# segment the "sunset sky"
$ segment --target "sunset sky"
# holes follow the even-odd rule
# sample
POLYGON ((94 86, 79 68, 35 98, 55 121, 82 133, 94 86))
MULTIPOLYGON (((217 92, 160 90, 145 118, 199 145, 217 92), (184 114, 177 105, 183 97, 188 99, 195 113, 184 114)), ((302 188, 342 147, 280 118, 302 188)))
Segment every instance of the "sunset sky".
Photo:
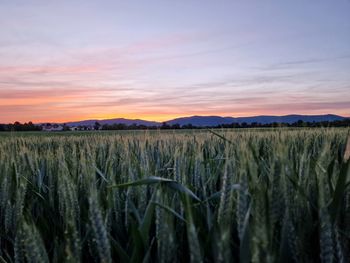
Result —
POLYGON ((58 1, 20 0, 0 0, 0 123, 19 121, 48 122, 62 122, 85 119, 101 119, 123 117, 162 121, 181 116, 198 115, 249 116, 254 115, 317 114, 332 113, 350 117, 350 0, 344 0, 292 0, 266 0, 224 1, 200 0, 116 1, 62 0, 58 1))

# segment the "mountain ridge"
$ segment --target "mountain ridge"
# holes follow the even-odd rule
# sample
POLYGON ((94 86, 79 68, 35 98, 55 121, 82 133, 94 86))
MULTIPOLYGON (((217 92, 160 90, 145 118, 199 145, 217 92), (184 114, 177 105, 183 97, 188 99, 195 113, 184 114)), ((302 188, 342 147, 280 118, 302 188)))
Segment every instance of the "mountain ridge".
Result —
MULTIPOLYGON (((215 116, 217 115, 207 116, 202 116, 196 115, 172 119, 164 122, 170 125, 178 124, 181 126, 188 125, 190 124, 194 126, 215 126, 227 124, 238 123, 244 123, 250 124, 256 122, 256 123, 267 124, 276 122, 279 123, 293 123, 299 120, 306 122, 312 122, 331 121, 342 120, 350 118, 332 114, 314 115, 310 115, 290 114, 288 115, 277 116, 275 115, 261 115, 245 117, 215 116)), ((96 119, 68 122, 65 124, 71 127, 78 126, 87 126, 94 125, 96 121, 102 125, 106 124, 110 125, 115 124, 124 124, 129 126, 134 124, 138 125, 151 126, 161 126, 163 122, 150 121, 139 119, 113 118, 115 119, 106 119, 100 120, 96 119)))

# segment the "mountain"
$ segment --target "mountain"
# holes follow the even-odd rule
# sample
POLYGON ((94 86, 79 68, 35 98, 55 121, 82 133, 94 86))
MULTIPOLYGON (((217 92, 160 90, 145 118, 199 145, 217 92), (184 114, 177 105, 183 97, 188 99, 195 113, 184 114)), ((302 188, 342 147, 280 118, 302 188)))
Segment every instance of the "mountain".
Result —
POLYGON ((251 123, 255 122, 265 124, 276 122, 279 123, 293 123, 299 121, 297 120, 301 120, 305 122, 312 122, 331 121, 342 120, 346 118, 344 117, 336 115, 328 114, 326 115, 296 115, 274 116, 260 116, 246 117, 242 117, 236 118, 237 122, 241 123, 245 122, 250 124, 251 123))
POLYGON ((101 125, 108 124, 108 125, 115 124, 124 124, 128 126, 131 125, 135 124, 137 125, 154 126, 158 126, 161 124, 158 122, 148 121, 137 119, 130 119, 120 118, 115 118, 117 119, 96 120, 86 120, 74 122, 65 123, 70 127, 77 126, 92 126, 97 122, 101 124, 101 125))
POLYGON ((275 122, 278 123, 293 123, 299 120, 306 122, 332 121, 345 119, 345 117, 334 115, 329 114, 327 115, 296 115, 274 116, 265 116, 239 117, 236 118, 232 117, 208 116, 194 116, 174 119, 166 122, 171 125, 176 124, 182 125, 180 126, 191 124, 195 126, 216 126, 224 124, 241 123, 246 123, 250 124, 255 122, 257 123, 266 124, 275 122))
POLYGON ((191 124, 195 126, 215 126, 225 124, 231 124, 235 122, 235 118, 231 117, 210 116, 193 116, 189 117, 186 117, 178 118, 171 120, 167 121, 166 123, 170 125, 178 124, 181 126, 191 124))
MULTIPOLYGON (((241 117, 232 117, 210 116, 194 116, 178 118, 167 121, 165 122, 170 125, 178 124, 181 126, 191 124, 194 126, 216 126, 224 124, 240 123, 244 123, 250 124, 254 122, 263 124, 274 123, 272 122, 281 123, 293 123, 299 120, 306 122, 310 122, 333 121, 346 119, 346 117, 336 115, 328 114, 326 115, 296 115, 274 116, 269 116, 261 115, 263 116, 241 117)), ((87 120, 72 122, 67 123, 68 126, 93 126, 98 121, 101 125, 108 124, 124 124, 129 126, 134 124, 138 125, 151 126, 159 126, 163 123, 152 121, 147 121, 139 119, 135 119, 115 118, 117 119, 95 120, 87 120)))

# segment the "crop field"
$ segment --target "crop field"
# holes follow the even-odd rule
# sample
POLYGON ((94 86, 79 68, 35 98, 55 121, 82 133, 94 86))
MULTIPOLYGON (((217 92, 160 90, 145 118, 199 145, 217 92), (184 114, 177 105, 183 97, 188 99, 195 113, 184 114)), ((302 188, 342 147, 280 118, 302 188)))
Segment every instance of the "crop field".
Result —
POLYGON ((217 130, 112 132, 60 133, 8 133, 0 134, 0 262, 350 262, 350 156, 349 128, 326 129, 217 130))

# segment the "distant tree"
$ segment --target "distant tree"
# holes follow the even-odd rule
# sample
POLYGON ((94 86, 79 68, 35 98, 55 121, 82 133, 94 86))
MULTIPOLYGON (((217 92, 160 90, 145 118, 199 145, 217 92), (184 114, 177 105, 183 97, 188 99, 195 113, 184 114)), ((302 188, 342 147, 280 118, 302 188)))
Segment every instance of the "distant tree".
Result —
POLYGON ((304 127, 308 124, 306 123, 302 120, 298 120, 296 124, 298 124, 295 126, 300 127, 304 127))
POLYGON ((94 125, 94 130, 99 130, 101 126, 101 124, 100 123, 96 121, 94 125))
POLYGON ((170 125, 169 125, 165 122, 163 122, 160 128, 161 129, 170 129, 170 125))
POLYGON ((119 123, 120 124, 116 124, 117 129, 119 130, 123 130, 127 129, 127 126, 125 124, 119 123))
POLYGON ((176 123, 177 124, 173 124, 171 127, 171 129, 180 129, 181 128, 180 124, 176 123))
POLYGON ((251 127, 258 127, 258 123, 256 122, 252 122, 251 125, 251 127))
POLYGON ((65 122, 62 127, 63 128, 62 131, 70 131, 70 127, 68 125, 67 126, 65 122))
POLYGON ((134 130, 138 129, 138 125, 136 123, 132 123, 134 124, 131 124, 128 128, 132 130, 134 130))
POLYGON ((196 127, 191 124, 185 124, 187 125, 183 125, 182 128, 185 129, 193 129, 196 127))

